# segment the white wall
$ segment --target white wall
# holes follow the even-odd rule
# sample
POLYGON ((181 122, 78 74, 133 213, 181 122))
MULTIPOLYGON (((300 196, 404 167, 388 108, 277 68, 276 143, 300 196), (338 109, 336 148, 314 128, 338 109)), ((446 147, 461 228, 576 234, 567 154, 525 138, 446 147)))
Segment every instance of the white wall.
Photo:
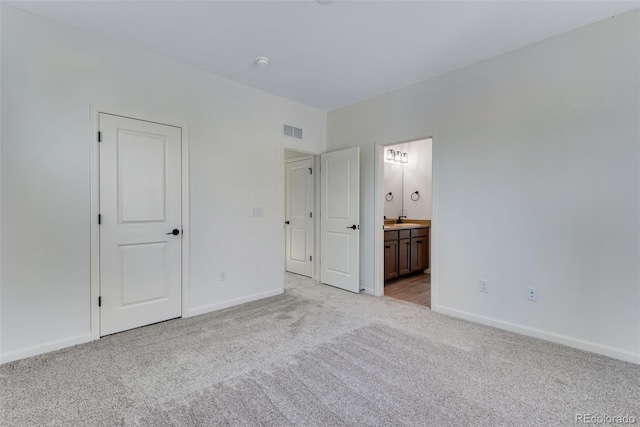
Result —
POLYGON ((408 143, 409 160, 404 169, 404 180, 403 203, 405 214, 409 219, 413 219, 430 220, 432 208, 432 141, 428 138, 427 140, 415 141, 408 143), (419 192, 417 200, 412 200, 412 195, 415 191, 419 192))
POLYGON ((374 291, 374 144, 405 141, 416 136, 433 136, 434 176, 434 308, 439 311, 640 363, 640 142, 640 43, 640 13, 636 10, 399 90, 328 114, 328 150, 360 146, 362 159, 361 182, 361 286, 374 291), (539 302, 526 302, 526 287, 539 288, 539 302), (480 278, 490 281, 489 294, 477 292, 480 278))
POLYGON ((283 285, 281 203, 282 146, 309 152, 326 151, 326 113, 234 83, 156 55, 128 49, 127 47, 2 5, 2 41, 1 252, 1 347, 2 361, 87 340, 90 332, 89 305, 90 145, 94 136, 90 131, 90 103, 188 124, 190 137, 191 263, 191 315, 229 304, 282 291, 283 285), (281 136, 284 122, 304 129, 304 141, 281 136), (253 207, 264 207, 264 218, 249 217, 253 207), (217 281, 217 272, 227 270, 227 281, 217 281))

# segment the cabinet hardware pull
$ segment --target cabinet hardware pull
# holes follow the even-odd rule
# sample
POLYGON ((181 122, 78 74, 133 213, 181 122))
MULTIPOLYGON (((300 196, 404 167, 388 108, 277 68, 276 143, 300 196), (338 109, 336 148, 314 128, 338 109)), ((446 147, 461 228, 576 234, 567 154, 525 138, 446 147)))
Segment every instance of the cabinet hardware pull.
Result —
POLYGON ((391 246, 387 246, 386 244, 385 248, 388 248, 386 249, 391 248, 391 246))
POLYGON ((424 241, 416 241, 416 243, 421 243, 424 241))

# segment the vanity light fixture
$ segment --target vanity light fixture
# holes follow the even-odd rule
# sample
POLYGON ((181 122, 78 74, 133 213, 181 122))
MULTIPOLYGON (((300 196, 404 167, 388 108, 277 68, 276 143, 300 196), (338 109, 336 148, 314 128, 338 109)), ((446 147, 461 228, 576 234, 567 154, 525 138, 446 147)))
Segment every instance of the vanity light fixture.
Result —
POLYGON ((395 150, 391 149, 388 149, 386 155, 386 160, 389 161, 393 161, 395 158, 395 150))
POLYGON ((400 163, 404 164, 408 163, 408 153, 404 153, 397 150, 389 149, 388 149, 386 153, 385 159, 389 162, 392 163, 400 163))

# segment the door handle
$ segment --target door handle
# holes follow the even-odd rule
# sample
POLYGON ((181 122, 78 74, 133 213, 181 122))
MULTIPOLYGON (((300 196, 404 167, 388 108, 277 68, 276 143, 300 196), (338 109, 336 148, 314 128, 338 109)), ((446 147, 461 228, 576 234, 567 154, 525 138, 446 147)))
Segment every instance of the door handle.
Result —
POLYGON ((174 229, 169 233, 165 233, 168 235, 178 235, 180 234, 180 230, 178 229, 174 229))
POLYGON ((353 230, 357 229, 357 226, 355 225, 351 225, 353 226, 348 226, 345 228, 349 229, 353 229, 353 230))
POLYGON ((285 221, 285 224, 288 224, 286 225, 290 224, 290 221, 285 221))

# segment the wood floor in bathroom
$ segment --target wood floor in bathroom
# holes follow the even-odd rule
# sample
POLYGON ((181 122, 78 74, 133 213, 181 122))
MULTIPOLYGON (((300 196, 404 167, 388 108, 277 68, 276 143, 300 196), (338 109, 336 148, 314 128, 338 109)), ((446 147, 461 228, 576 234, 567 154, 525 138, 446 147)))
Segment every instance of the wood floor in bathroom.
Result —
POLYGON ((422 273, 403 278, 390 281, 385 284, 384 291, 384 295, 393 298, 413 303, 431 307, 431 293, 430 274, 422 273))

